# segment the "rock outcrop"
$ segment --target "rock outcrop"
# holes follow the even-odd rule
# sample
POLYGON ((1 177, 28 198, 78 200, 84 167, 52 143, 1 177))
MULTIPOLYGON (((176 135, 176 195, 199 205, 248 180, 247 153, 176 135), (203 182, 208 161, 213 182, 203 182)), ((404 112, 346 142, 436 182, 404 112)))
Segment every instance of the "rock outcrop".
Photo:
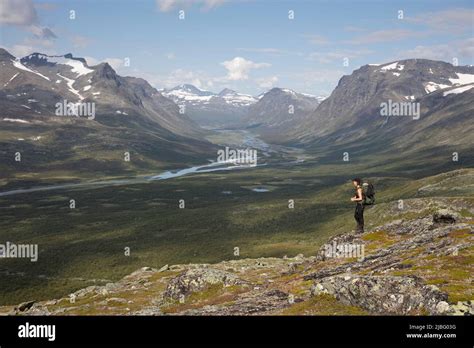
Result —
POLYGON ((336 298, 344 303, 361 307, 373 313, 388 314, 410 314, 416 310, 421 311, 426 310, 428 314, 443 314, 449 310, 449 306, 447 302, 448 298, 447 294, 440 291, 435 285, 425 285, 420 278, 412 277, 376 276, 360 276, 343 275, 324 278, 321 282, 315 283, 311 289, 313 295, 318 295, 322 293, 327 293, 335 296, 336 298))
POLYGON ((179 276, 171 280, 168 285, 164 294, 165 298, 177 299, 181 299, 190 294, 201 291, 212 285, 218 284, 225 287, 242 283, 236 275, 232 273, 207 267, 192 269, 188 270, 179 276))

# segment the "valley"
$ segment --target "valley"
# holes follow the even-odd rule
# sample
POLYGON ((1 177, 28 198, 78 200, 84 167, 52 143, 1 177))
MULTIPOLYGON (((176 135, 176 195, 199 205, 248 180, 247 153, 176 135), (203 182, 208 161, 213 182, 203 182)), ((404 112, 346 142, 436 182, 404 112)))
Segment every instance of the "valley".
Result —
POLYGON ((366 208, 367 227, 369 231, 392 220, 382 212, 401 200, 422 199, 462 200, 466 222, 471 219, 473 187, 472 119, 473 67, 454 67, 446 63, 423 60, 409 60, 377 66, 366 65, 343 77, 329 97, 318 97, 276 87, 258 96, 249 96, 227 89, 217 93, 202 90, 190 85, 180 85, 172 89, 158 90, 143 79, 118 75, 106 62, 91 67, 81 58, 33 54, 17 60, 4 49, 0 54, 2 69, 0 99, 2 110, 0 117, 0 240, 18 244, 36 244, 39 251, 37 263, 8 257, 0 260, 0 305, 60 298, 91 285, 105 286, 145 266, 159 269, 166 265, 219 263, 232 260, 295 257, 300 254, 312 258, 330 238, 339 234, 350 234, 354 228, 351 178, 359 176, 374 183, 377 191, 377 206, 366 208), (77 100, 79 91, 81 100, 95 103, 96 118, 92 119, 56 115, 51 105, 60 100, 77 100), (413 99, 421 102, 420 117, 384 117, 379 111, 380 102, 388 99, 398 103, 413 99), (218 161, 218 151, 227 147, 233 149, 252 149, 257 151, 257 166, 218 161), (66 78, 52 83, 57 73, 66 78), (183 104, 188 112, 182 116, 179 110, 183 104), (22 161, 14 160, 19 153, 22 161))
MULTIPOLYGON (((277 257, 313 254, 332 235, 349 232, 353 229, 350 178, 353 173, 359 173, 374 182, 380 193, 378 199, 380 203, 419 196, 423 180, 395 171, 381 175, 383 167, 366 166, 362 163, 317 163, 316 159, 298 149, 287 148, 272 155, 274 148, 245 131, 231 139, 225 132, 215 134, 215 138, 224 137, 227 145, 259 143, 269 156, 259 155, 258 167, 247 168, 234 165, 222 167, 209 164, 121 180, 91 182, 32 188, 23 192, 0 193, 0 207, 2 218, 0 225, 0 239, 17 243, 27 242, 39 244, 39 260, 34 263, 11 259, 2 260, 0 275, 3 305, 29 300, 59 297, 86 286, 103 284, 117 280, 144 265, 159 268, 165 264, 188 263, 209 263, 235 259, 234 251, 236 247, 240 250, 239 258, 277 257), (74 209, 69 208, 71 198, 75 203, 74 209), (289 207, 290 200, 294 202, 294 208, 289 207), (184 202, 184 208, 180 208, 180 202, 184 202)), ((470 196, 473 187, 466 184, 462 190, 452 191, 448 195, 470 196)), ((422 195, 438 195, 438 191, 423 191, 422 195)), ((369 227, 373 223, 369 209, 369 227)))

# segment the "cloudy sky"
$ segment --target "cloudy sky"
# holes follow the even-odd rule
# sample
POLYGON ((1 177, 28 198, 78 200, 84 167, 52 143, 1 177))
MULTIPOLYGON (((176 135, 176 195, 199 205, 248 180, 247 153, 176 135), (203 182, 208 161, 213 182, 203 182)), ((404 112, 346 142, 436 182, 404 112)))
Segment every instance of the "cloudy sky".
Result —
POLYGON ((72 53, 87 59, 90 65, 107 60, 120 74, 144 77, 157 88, 170 87, 183 83, 191 83, 201 88, 218 92, 225 87, 255 95, 274 86, 290 88, 301 92, 319 95, 328 95, 342 76, 365 64, 386 62, 407 58, 427 58, 451 62, 458 61, 460 65, 474 64, 474 6, 472 1, 411 0, 407 1, 304 0, 99 0, 57 1, 0 0, 0 45, 16 56, 23 56, 33 52, 52 54, 72 53))

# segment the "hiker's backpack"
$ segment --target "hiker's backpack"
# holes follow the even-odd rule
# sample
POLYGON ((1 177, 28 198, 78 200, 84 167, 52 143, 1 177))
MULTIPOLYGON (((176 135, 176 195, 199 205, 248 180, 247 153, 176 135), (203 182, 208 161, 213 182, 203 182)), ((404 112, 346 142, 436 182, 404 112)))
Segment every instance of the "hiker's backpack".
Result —
POLYGON ((373 184, 369 182, 364 182, 366 183, 363 183, 362 187, 364 198, 363 204, 366 205, 371 205, 375 204, 375 189, 373 184))

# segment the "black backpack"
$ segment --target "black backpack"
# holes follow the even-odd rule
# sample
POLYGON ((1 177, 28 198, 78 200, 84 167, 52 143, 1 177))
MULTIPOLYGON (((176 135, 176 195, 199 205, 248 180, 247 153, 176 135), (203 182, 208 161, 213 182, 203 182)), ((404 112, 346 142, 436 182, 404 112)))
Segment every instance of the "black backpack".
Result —
POLYGON ((375 204, 375 189, 373 184, 369 182, 365 182, 364 184, 363 182, 362 188, 364 197, 363 204, 366 205, 371 205, 375 204))

